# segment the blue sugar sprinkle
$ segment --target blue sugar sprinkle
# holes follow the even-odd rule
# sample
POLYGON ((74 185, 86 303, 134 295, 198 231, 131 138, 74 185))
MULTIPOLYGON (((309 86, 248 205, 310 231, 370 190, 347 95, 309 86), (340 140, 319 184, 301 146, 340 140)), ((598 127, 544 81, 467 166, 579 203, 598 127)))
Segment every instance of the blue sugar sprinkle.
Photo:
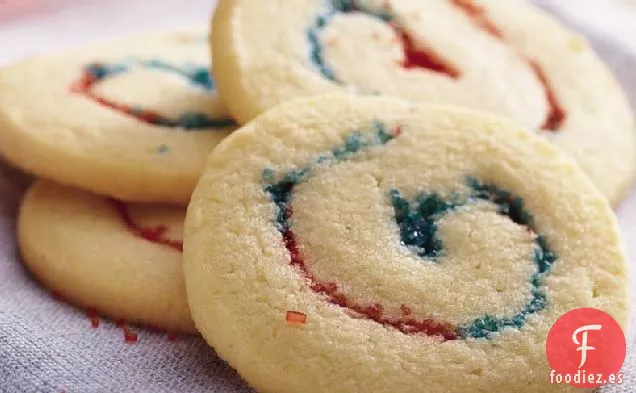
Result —
POLYGON ((213 80, 211 77, 210 73, 207 68, 197 68, 192 72, 191 76, 191 80, 196 84, 204 87, 208 90, 215 90, 215 85, 213 80))
POLYGON ((176 123, 181 127, 188 129, 197 129, 228 126, 233 124, 233 122, 228 120, 224 120, 210 119, 206 115, 199 113, 185 113, 179 117, 176 123))
POLYGON ((268 168, 264 169, 262 174, 262 178, 265 183, 271 183, 274 179, 275 173, 276 172, 271 169, 268 168))
POLYGON ((532 217, 525 209, 523 199, 512 195, 506 191, 500 189, 495 186, 481 183, 477 180, 469 177, 467 180, 468 185, 473 189, 473 197, 490 201, 497 205, 500 213, 509 217, 514 222, 520 225, 527 226, 532 225, 532 217))
POLYGON ((412 206, 400 193, 398 190, 390 190, 390 197, 395 213, 395 219, 400 231, 401 243, 408 247, 420 257, 435 260, 442 255, 443 245, 442 241, 438 238, 437 233, 438 228, 437 221, 446 213, 457 206, 445 202, 441 197, 436 194, 421 194, 416 199, 416 206, 412 206))
POLYGON ((354 153, 360 150, 364 145, 364 141, 363 137, 360 133, 356 132, 352 132, 346 139, 344 149, 352 153, 354 153))
POLYGON ((95 63, 85 67, 85 70, 95 78, 98 80, 126 72, 129 68, 123 64, 109 64, 95 63))
POLYGON ((194 86, 211 91, 215 89, 215 86, 210 74, 208 67, 189 64, 182 66, 175 66, 166 62, 154 59, 143 61, 131 61, 128 67, 131 67, 134 63, 139 64, 149 69, 154 69, 177 74, 183 77, 187 80, 194 86))
POLYGON ((375 144, 385 144, 396 137, 396 136, 388 132, 387 127, 383 123, 378 121, 373 121, 373 128, 375 132, 375 144))
POLYGON ((169 146, 165 144, 162 144, 158 146, 156 151, 160 154, 165 154, 170 152, 171 150, 169 146))

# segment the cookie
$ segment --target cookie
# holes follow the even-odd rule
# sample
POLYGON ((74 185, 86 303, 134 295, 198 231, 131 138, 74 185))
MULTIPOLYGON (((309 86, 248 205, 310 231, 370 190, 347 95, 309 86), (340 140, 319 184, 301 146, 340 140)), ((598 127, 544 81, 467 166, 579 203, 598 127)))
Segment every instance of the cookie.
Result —
POLYGON ((221 0, 213 22, 213 54, 219 90, 232 114, 243 124, 276 104, 293 98, 347 90, 359 94, 398 96, 409 100, 461 106, 510 117, 550 139, 577 161, 598 187, 614 204, 627 193, 636 169, 634 118, 623 92, 609 71, 583 38, 569 31, 554 19, 523 1, 491 0, 429 0, 417 2, 398 0, 286 0, 271 4, 263 1, 255 6, 251 0, 221 0))
POLYGON ((96 310, 116 320, 122 319, 174 331, 189 332, 195 331, 188 309, 182 273, 182 234, 185 209, 173 206, 140 204, 127 204, 79 190, 45 181, 38 181, 29 189, 22 202, 18 223, 18 240, 24 263, 43 285, 75 304, 96 310))
POLYGON ((126 201, 147 202, 187 203, 209 153, 235 126, 216 94, 215 85, 208 70, 209 59, 206 32, 197 30, 172 32, 130 37, 74 50, 67 53, 34 57, 0 70, 0 151, 14 164, 38 176, 126 201))
POLYGON ((562 385, 550 385, 545 350, 546 335, 554 322, 569 310, 589 306, 606 311, 626 327, 629 307, 626 263, 614 216, 607 201, 572 161, 543 139, 503 119, 474 111, 413 105, 401 99, 336 95, 295 101, 275 108, 235 133, 216 148, 193 195, 185 223, 184 270, 189 304, 196 326, 210 344, 258 391, 267 392, 532 392, 570 391, 562 385))

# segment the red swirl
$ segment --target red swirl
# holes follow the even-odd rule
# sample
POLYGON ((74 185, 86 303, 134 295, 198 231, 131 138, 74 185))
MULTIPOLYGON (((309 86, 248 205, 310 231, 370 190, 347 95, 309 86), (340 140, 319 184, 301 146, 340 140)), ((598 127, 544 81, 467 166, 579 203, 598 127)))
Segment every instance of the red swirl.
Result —
MULTIPOLYGON (((461 72, 454 66, 445 61, 440 55, 416 40, 406 31, 396 24, 391 24, 402 44, 404 55, 403 67, 407 69, 420 68, 426 69, 443 74, 456 80, 461 76, 461 72)), ((567 113, 561 104, 544 70, 537 61, 519 53, 518 55, 530 66, 536 77, 543 87, 549 108, 541 128, 546 131, 557 131, 563 127, 567 117, 567 113)), ((491 20, 486 10, 472 0, 450 0, 454 6, 470 18, 474 25, 485 31, 493 37, 510 46, 498 25, 491 20)))

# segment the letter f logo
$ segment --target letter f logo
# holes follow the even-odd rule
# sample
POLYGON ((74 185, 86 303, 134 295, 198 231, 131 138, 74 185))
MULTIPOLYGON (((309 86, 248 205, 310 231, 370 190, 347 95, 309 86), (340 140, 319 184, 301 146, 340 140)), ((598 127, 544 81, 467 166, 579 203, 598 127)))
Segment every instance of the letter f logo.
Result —
POLYGON ((591 350, 595 350, 596 348, 587 345, 588 341, 588 331, 593 330, 601 330, 602 325, 587 325, 579 328, 575 330, 572 336, 572 339, 575 344, 580 345, 576 350, 581 352, 581 360, 580 364, 578 368, 580 369, 586 363, 587 352, 591 350), (582 338, 580 343, 577 337, 578 333, 582 333, 582 338))

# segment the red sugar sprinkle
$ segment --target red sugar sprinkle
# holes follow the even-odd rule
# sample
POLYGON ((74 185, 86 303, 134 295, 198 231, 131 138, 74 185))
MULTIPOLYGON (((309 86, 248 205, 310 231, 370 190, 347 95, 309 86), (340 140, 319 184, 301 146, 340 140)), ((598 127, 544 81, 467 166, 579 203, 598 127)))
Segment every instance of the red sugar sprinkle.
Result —
POLYGON ((126 325, 126 321, 123 319, 120 319, 116 320, 116 327, 119 328, 124 328, 126 325))
POLYGON ((71 92, 76 93, 82 93, 88 90, 93 85, 95 81, 95 77, 88 73, 86 73, 77 81, 71 85, 71 92))
POLYGON ((166 237, 168 229, 165 225, 161 225, 154 228, 144 228, 138 225, 132 218, 125 203, 113 200, 112 201, 120 215, 121 218, 133 234, 146 240, 156 244, 167 246, 179 252, 183 252, 183 242, 178 240, 173 240, 166 237))
POLYGON ((167 337, 169 341, 176 341, 178 337, 177 334, 171 333, 167 335, 169 336, 167 337))
POLYGON ((544 71, 538 63, 534 62, 530 62, 531 65, 535 73, 545 88, 546 98, 549 104, 550 110, 542 127, 543 130, 559 130, 563 125, 566 118, 566 113, 558 100, 554 91, 550 84, 544 71))
POLYGON ((460 77, 460 73, 456 68, 445 62, 443 58, 421 43, 416 43, 412 36, 407 32, 396 26, 393 26, 402 41, 404 53, 404 58, 403 67, 407 69, 419 68, 423 68, 447 75, 449 77, 456 79, 460 77))
POLYGON ((301 312, 293 311, 287 311, 286 314, 286 320, 288 323, 295 324, 305 325, 307 320, 307 315, 301 312))
POLYGON ((91 323, 92 328, 98 328, 100 324, 99 314, 98 313, 96 309, 92 308, 88 308, 86 311, 88 317, 91 323))
POLYGON ((124 327, 124 334, 125 342, 129 344, 133 344, 138 342, 138 337, 136 333, 131 330, 127 327, 124 327))
POLYGON ((140 114, 140 118, 145 121, 151 123, 156 121, 160 116, 156 113, 149 111, 145 111, 140 114))
POLYGON ((53 291, 49 293, 53 299, 57 301, 62 301, 64 300, 62 296, 58 293, 60 292, 53 291))
POLYGON ((455 6, 461 9, 472 19, 475 24, 490 34, 500 39, 503 39, 503 34, 497 25, 491 21, 483 7, 477 4, 472 0, 451 0, 455 6))
POLYGON ((372 319, 377 320, 381 319, 384 312, 384 307, 380 304, 377 303, 371 306, 361 307, 356 307, 359 308, 360 313, 372 319))

